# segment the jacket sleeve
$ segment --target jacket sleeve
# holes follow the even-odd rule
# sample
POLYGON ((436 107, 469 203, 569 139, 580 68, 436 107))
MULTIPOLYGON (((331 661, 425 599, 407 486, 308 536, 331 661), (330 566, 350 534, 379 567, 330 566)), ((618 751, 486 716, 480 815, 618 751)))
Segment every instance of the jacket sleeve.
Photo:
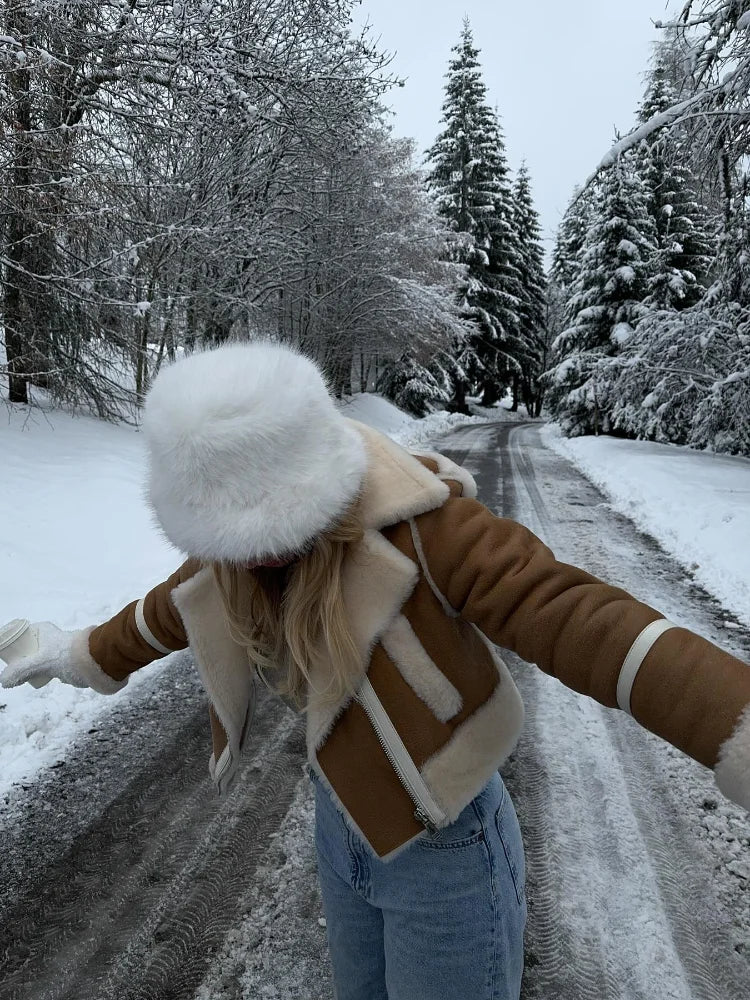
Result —
POLYGON ((110 677, 117 681, 125 681, 130 674, 154 660, 177 650, 185 649, 188 645, 185 629, 171 596, 173 590, 195 574, 202 567, 197 560, 188 560, 166 580, 152 589, 144 598, 132 602, 106 622, 94 628, 88 636, 89 651, 96 664, 110 677))
POLYGON ((670 627, 659 611, 576 567, 557 561, 548 547, 521 523, 497 517, 476 500, 452 496, 442 507, 416 518, 417 542, 433 585, 455 614, 476 625, 493 643, 511 650, 576 691, 589 695, 607 707, 620 707, 630 712, 642 725, 706 766, 714 768, 718 785, 726 795, 750 809, 750 667, 686 628, 670 627))

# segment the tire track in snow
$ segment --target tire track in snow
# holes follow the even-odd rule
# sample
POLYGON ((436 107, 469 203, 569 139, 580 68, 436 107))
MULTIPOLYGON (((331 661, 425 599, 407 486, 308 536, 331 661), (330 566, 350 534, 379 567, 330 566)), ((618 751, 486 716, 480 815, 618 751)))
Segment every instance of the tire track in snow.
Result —
MULTIPOLYGON (((139 745, 125 747, 119 762, 133 773, 86 829, 77 833, 70 846, 26 881, 18 864, 12 893, 6 897, 0 948, 0 997, 4 1000, 163 1000, 192 997, 215 950, 239 915, 248 884, 299 783, 304 752, 303 722, 278 701, 262 691, 254 729, 237 782, 228 796, 219 800, 206 775, 208 734, 205 698, 196 696, 197 678, 189 686, 187 705, 166 679, 160 684, 161 706, 168 702, 173 712, 186 711, 169 746, 155 759, 139 745)), ((17 850, 29 849, 22 837, 17 850)))
MULTIPOLYGON (((695 802, 685 800, 688 783, 713 795, 712 776, 624 716, 573 693, 548 676, 508 656, 527 707, 527 723, 518 748, 502 771, 518 807, 526 844, 529 917, 523 997, 527 1000, 603 1000, 740 1000, 750 994, 750 966, 732 946, 734 916, 723 907, 713 886, 718 862, 695 822, 695 802)), ((523 521, 552 547, 556 555, 620 585, 718 642, 728 644, 716 603, 684 582, 685 574, 649 539, 607 508, 604 498, 573 467, 542 447, 535 425, 496 425, 492 428, 463 428, 443 440, 440 450, 466 465, 477 477, 481 498, 500 513, 523 521), (498 452, 502 457, 502 471, 495 466, 498 452)), ((747 910, 741 889, 735 884, 735 902, 747 910)), ((750 647, 736 650, 747 658, 750 647)))

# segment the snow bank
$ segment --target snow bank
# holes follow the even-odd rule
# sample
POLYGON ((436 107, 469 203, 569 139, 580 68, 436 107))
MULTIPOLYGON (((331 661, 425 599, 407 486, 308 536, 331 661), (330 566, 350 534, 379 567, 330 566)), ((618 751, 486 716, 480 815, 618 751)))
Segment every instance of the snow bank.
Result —
MULTIPOLYGON (((180 555, 156 532, 143 499, 144 464, 140 435, 135 429, 38 409, 12 408, 0 416, 0 455, 3 461, 0 482, 0 624, 16 617, 51 621, 67 630, 101 622, 161 580, 182 562, 180 555)), ((39 768, 58 759, 77 732, 89 725, 107 703, 102 696, 54 682, 37 691, 28 685, 0 692, 0 795, 13 783, 29 778, 39 768)))
POLYGON ((589 479, 604 491, 616 509, 653 537, 710 593, 743 624, 750 626, 750 524, 750 460, 698 451, 678 446, 600 437, 564 438, 556 425, 549 425, 542 430, 544 442, 575 463, 589 479))
MULTIPOLYGON (((452 427, 473 423, 484 423, 488 420, 502 420, 509 416, 504 409, 492 410, 484 410, 473 416, 437 412, 420 419, 412 417, 381 396, 365 393, 354 396, 342 406, 342 411, 346 416, 367 424, 387 434, 405 447, 417 447, 449 431, 452 427)), ((477 412, 482 408, 474 407, 477 412)))

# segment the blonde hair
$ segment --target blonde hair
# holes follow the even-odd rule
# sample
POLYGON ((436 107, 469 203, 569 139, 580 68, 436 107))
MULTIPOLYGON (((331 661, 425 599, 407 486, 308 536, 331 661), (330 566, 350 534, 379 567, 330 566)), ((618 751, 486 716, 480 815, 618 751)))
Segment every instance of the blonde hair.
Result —
POLYGON ((346 621, 341 584, 341 572, 347 546, 364 535, 359 506, 356 501, 333 526, 316 536, 309 549, 293 564, 278 568, 256 567, 252 569, 228 563, 214 563, 213 567, 233 639, 247 650, 249 661, 266 685, 304 710, 307 685, 311 683, 311 666, 321 665, 329 680, 327 686, 317 692, 327 704, 337 703, 345 694, 354 694, 356 680, 361 674, 361 658, 346 621))

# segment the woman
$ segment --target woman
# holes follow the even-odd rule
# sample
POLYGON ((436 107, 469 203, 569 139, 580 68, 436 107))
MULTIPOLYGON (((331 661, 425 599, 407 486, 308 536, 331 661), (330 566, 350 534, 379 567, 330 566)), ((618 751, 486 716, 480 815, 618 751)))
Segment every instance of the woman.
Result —
POLYGON ((147 399, 143 421, 150 454, 149 499, 163 532, 189 558, 169 579, 102 625, 67 634, 43 622, 38 653, 5 670, 3 685, 58 679, 110 694, 126 685, 130 673, 168 652, 190 646, 210 700, 213 753, 208 767, 220 790, 234 777, 252 719, 254 673, 306 711, 308 762, 316 793, 316 846, 338 1000, 511 1000, 520 994, 525 914, 523 853, 515 812, 496 770, 513 748, 522 725, 522 701, 493 644, 512 650, 576 690, 633 714, 640 723, 711 768, 725 794, 750 807, 750 671, 744 664, 615 587, 561 562, 524 526, 495 516, 477 501, 473 478, 440 454, 411 455, 384 435, 339 415, 317 368, 301 355, 272 343, 227 346, 182 360, 159 374, 147 399))

